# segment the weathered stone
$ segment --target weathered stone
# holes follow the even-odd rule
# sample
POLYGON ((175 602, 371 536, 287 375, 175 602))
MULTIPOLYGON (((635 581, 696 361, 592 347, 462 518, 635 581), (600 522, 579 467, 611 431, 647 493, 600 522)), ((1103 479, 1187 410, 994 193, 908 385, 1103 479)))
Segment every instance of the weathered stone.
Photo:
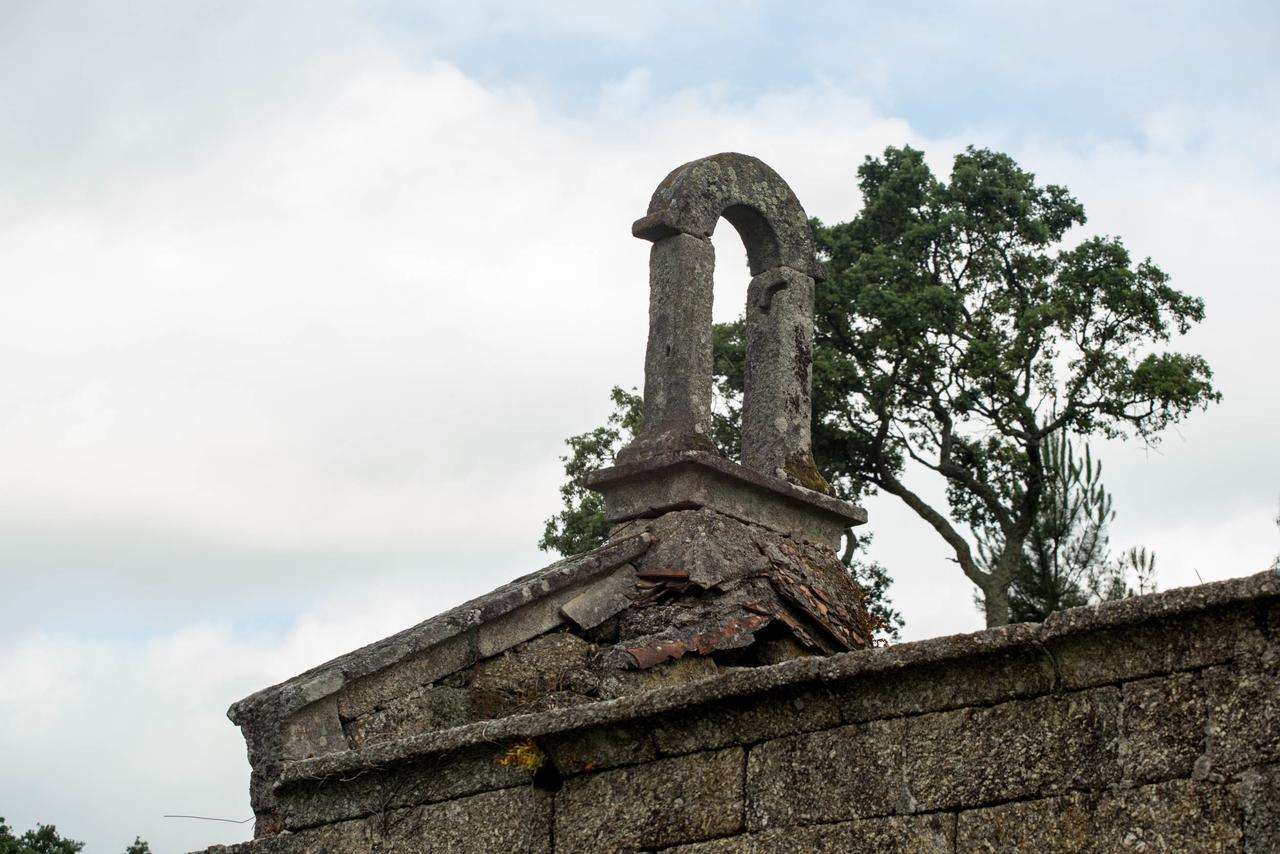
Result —
POLYGON ((301 759, 347 750, 348 746, 339 717, 336 698, 331 696, 298 710, 284 722, 283 755, 284 760, 301 759))
POLYGON ((957 817, 956 852, 1033 852, 1040 854, 1075 854, 1090 850, 1094 842, 1093 803, 1089 795, 1071 794, 1066 796, 1019 802, 961 812, 957 817))
POLYGON ((747 353, 742 411, 741 453, 744 466, 766 474, 794 482, 819 492, 830 492, 830 488, 814 466, 811 448, 811 372, 813 357, 814 313, 814 281, 806 274, 781 265, 754 276, 748 287, 745 319, 747 353))
POLYGON ((358 749, 389 740, 403 738, 439 729, 464 725, 472 720, 468 692, 460 688, 444 686, 434 686, 419 689, 404 697, 390 701, 386 706, 347 723, 344 727, 349 742, 353 748, 358 749))
MULTIPOLYGON (((1161 617, 1150 623, 1120 624, 1113 627, 1101 625, 1097 631, 1073 631, 1073 618, 1097 625, 1096 614, 1076 614, 1072 612, 1091 612, 1084 608, 1052 614, 1045 624, 1045 645, 1053 655, 1064 687, 1079 688, 1119 682, 1148 676, 1196 669, 1233 660, 1240 635, 1253 630, 1252 617, 1241 613, 1216 610, 1161 617)), ((1124 615, 1124 610, 1116 608, 1118 617, 1124 615)))
POLYGON ((500 764, 510 744, 481 746, 455 754, 429 757, 388 767, 370 767, 344 776, 297 780, 283 785, 278 791, 278 811, 285 828, 294 831, 325 824, 382 813, 386 810, 447 800, 470 794, 530 784, 532 772, 513 766, 500 764))
POLYGON ((708 239, 677 233, 656 241, 650 251, 649 335, 646 349, 643 426, 635 440, 620 453, 620 461, 631 461, 659 453, 695 449, 715 451, 710 437, 712 364, 712 319, 714 248, 708 239))
POLYGON ((1238 782, 1231 787, 1244 814, 1244 849, 1247 854, 1272 854, 1280 850, 1280 764, 1250 769, 1241 774, 1238 782))
POLYGON ((527 605, 477 627, 477 648, 480 659, 492 657, 526 641, 555 629, 565 622, 560 610, 563 604, 576 596, 576 591, 559 591, 544 597, 536 598, 527 605))
POLYGON ((653 727, 653 737, 661 754, 678 754, 778 738, 798 733, 832 728, 842 722, 838 707, 827 692, 819 687, 736 700, 722 704, 711 710, 701 709, 688 713, 678 713, 659 720, 653 727))
POLYGON ((1226 790, 1220 786, 1177 780, 1108 794, 1099 798, 1094 817, 1095 842, 1092 850, 1099 852, 1150 851, 1188 852, 1242 852, 1241 814, 1239 808, 1226 790))
POLYGON ((768 569, 769 563, 752 540, 752 528, 742 522, 715 512, 701 511, 677 511, 649 521, 646 529, 653 538, 653 544, 639 563, 642 570, 681 569, 687 571, 690 582, 704 588, 712 588, 726 581, 761 573, 768 569))
POLYGON ((1006 800, 1059 794, 1071 789, 1099 787, 1114 775, 1119 697, 1118 689, 1105 688, 1092 691, 1009 702, 992 707, 933 713, 906 720, 906 780, 913 812, 979 806, 1006 800))
POLYGON ((639 764, 652 761, 657 755, 652 735, 647 724, 598 727, 545 737, 540 741, 557 769, 566 776, 601 771, 621 766, 639 764))
POLYGON ((568 779, 555 799, 555 842, 557 851, 594 852, 669 846, 727 835, 741 830, 743 810, 743 749, 735 748, 717 752, 694 754, 642 765, 568 779))
POLYGON ((562 631, 546 634, 510 649, 502 654, 482 661, 475 666, 468 691, 473 716, 479 719, 498 717, 546 708, 546 698, 553 693, 562 690, 573 675, 586 669, 588 657, 595 651, 593 645, 568 632, 562 631))
POLYGON ((496 791, 422 807, 392 810, 359 820, 348 821, 294 833, 286 833, 235 846, 213 846, 209 854, 414 854, 446 851, 455 854, 485 854, 496 851, 538 854, 551 851, 551 796, 547 792, 527 786, 496 791))
POLYGON ((1203 674, 1205 698, 1208 707, 1207 756, 1213 773, 1230 774, 1251 766, 1280 762, 1280 671, 1262 670, 1235 665, 1208 668, 1203 674))
POLYGON ((207 849, 203 854, 373 854, 369 830, 366 820, 358 820, 337 823, 299 833, 285 832, 259 838, 249 842, 231 845, 215 845, 207 849))
POLYGON ((652 197, 648 215, 634 225, 633 234, 653 242, 650 258, 649 334, 646 351, 643 425, 634 440, 618 454, 618 465, 592 474, 585 482, 604 496, 606 518, 613 523, 701 506, 835 549, 843 529, 866 520, 860 511, 831 497, 831 489, 814 465, 811 450, 811 382, 814 324, 814 282, 821 274, 807 217, 791 190, 773 170, 755 158, 727 152, 684 164, 665 178, 652 197), (720 457, 710 437, 712 388, 712 318, 714 250, 709 238, 721 217, 729 220, 743 239, 753 277, 748 289, 741 467, 720 457))
POLYGON ((601 680, 600 691, 602 697, 615 698, 638 692, 667 688, 698 682, 714 677, 723 672, 712 658, 689 655, 663 665, 641 670, 614 670, 601 680))
POLYGON ((561 606, 561 614, 585 631, 594 628, 630 606, 632 602, 631 596, 635 591, 635 567, 628 563, 606 577, 587 586, 585 590, 561 606))
POLYGON ((747 765, 747 825, 752 830, 876 816, 901 811, 904 788, 902 777, 904 721, 883 721, 839 727, 835 729, 767 741, 750 749, 747 765))
MULTIPOLYGON (((961 708, 973 705, 987 705, 1051 692, 1055 685, 1055 673, 1052 661, 1035 642, 1035 626, 1017 625, 1002 629, 1010 643, 993 650, 971 643, 968 636, 959 638, 943 660, 923 661, 910 668, 871 672, 853 679, 837 688, 834 693, 847 720, 858 721, 961 708)), ((929 642, 935 647, 944 647, 943 639, 929 642)))
POLYGON ((668 174, 658 186, 650 200, 647 215, 632 226, 633 235, 647 240, 660 241, 673 234, 681 233, 710 238, 722 217, 728 220, 739 233, 747 250, 748 263, 753 276, 783 264, 818 280, 824 276, 816 259, 811 227, 800 203, 784 180, 773 170, 757 158, 737 153, 721 153, 684 164, 668 174))
POLYGON ((1226 792, 1219 787, 1179 780, 1131 789, 1111 791, 1100 795, 1074 794, 959 813, 956 852, 1028 851, 1056 853, 1093 852, 1100 854, 1125 851, 1230 852, 1241 851, 1240 812, 1226 792))
POLYGON ((620 461, 617 466, 596 471, 585 480, 587 485, 604 496, 606 518, 613 523, 641 517, 655 517, 674 510, 705 508, 834 550, 845 528, 866 522, 865 510, 841 500, 750 469, 706 451, 690 450, 657 453, 638 459, 620 461))
POLYGON ((1206 716, 1203 694, 1197 674, 1181 673, 1127 683, 1122 686, 1121 726, 1118 753, 1124 781, 1151 782, 1179 777, 1190 777, 1196 758, 1204 752, 1206 716))
POLYGON ((950 854, 954 851, 955 817, 945 813, 918 816, 895 816, 835 823, 809 827, 787 827, 668 849, 668 854, 788 854, 844 854, 848 852, 874 852, 878 854, 950 854))
POLYGON ((474 629, 442 641, 424 652, 419 653, 392 666, 348 683, 337 695, 339 713, 345 720, 359 718, 449 674, 473 664, 479 658, 474 629))

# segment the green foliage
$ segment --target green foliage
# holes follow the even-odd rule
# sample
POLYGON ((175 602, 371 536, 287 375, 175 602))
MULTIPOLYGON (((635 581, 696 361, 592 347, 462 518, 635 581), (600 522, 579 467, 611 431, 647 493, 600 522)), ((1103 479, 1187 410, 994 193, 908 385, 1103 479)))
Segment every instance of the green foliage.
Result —
POLYGON ((882 159, 868 158, 858 172, 866 207, 852 221, 830 227, 814 224, 831 276, 818 291, 815 373, 815 452, 820 468, 850 496, 880 490, 897 496, 944 538, 961 569, 982 590, 989 626, 1011 619, 1009 593, 1051 475, 1045 444, 1054 435, 1133 437, 1153 443, 1165 427, 1218 399, 1202 357, 1155 350, 1203 318, 1203 302, 1170 288, 1166 275, 1148 260, 1134 263, 1119 238, 1095 236, 1067 249, 1060 246, 1069 228, 1085 221, 1084 207, 1061 186, 1039 185, 1007 155, 971 148, 956 156, 949 182, 935 178, 918 150, 887 148, 882 159), (903 474, 908 461, 944 479, 947 505, 936 508, 906 484, 903 474), (984 563, 974 546, 978 532, 998 532, 999 551, 984 563))
MULTIPOLYGON (((65 838, 59 835, 54 825, 38 825, 35 830, 29 830, 20 837, 15 836, 3 817, 0 817, 0 854, 76 854, 84 849, 85 843, 65 838)), ((148 843, 136 837, 134 841, 123 854, 151 854, 151 849, 148 843)))
POLYGON ((617 452, 628 443, 640 427, 642 416, 642 398, 636 394, 615 386, 610 393, 615 407, 604 426, 566 439, 571 454, 561 457, 567 479, 560 489, 564 509, 546 522, 543 536, 537 544, 542 551, 555 551, 567 557, 583 553, 599 546, 607 539, 609 526, 604 516, 602 498, 582 485, 583 479, 589 474, 612 463, 617 452))
MULTIPOLYGON (((1112 498, 1101 482, 1101 466, 1086 445, 1083 458, 1078 458, 1069 439, 1055 433, 1045 438, 1043 446, 1047 475, 1040 506, 1024 543, 1022 559, 1015 570, 1009 589, 1010 615, 1013 622, 1042 621, 1052 612, 1095 602, 1143 594, 1155 590, 1155 556, 1143 548, 1132 548, 1113 559, 1110 554, 1107 527, 1114 518, 1112 498)), ((990 572, 1003 548, 1002 533, 996 528, 976 531, 979 565, 990 572)))
MULTIPOLYGON (((1015 572, 1009 588, 1011 618, 1013 622, 1040 621, 1054 611, 1086 604, 1089 600, 1088 587, 1108 559, 1107 525, 1114 517, 1111 497, 1101 482, 1101 464, 1093 459, 1090 449, 1086 446, 1083 459, 1077 459, 1070 441, 1057 433, 1046 438, 1043 448, 1047 472, 1046 483, 1038 511, 1026 538, 1021 562, 1015 572)), ((991 572, 1004 546, 1000 530, 987 528, 976 532, 979 565, 991 572)), ((1021 484, 1014 483, 1014 491, 1021 490, 1021 484)))
POLYGON ((38 825, 35 830, 29 830, 20 837, 14 836, 10 827, 6 824, 4 819, 0 816, 0 854, 75 854, 84 848, 84 843, 60 837, 54 825, 38 825))
POLYGON ((900 612, 893 608, 887 592, 893 581, 883 564, 866 557, 872 534, 858 536, 851 527, 845 533, 845 547, 841 558, 854 580, 867 595, 867 611, 881 624, 884 637, 889 640, 899 640, 904 621, 900 612))
POLYGON ((1104 565, 1099 573, 1090 578, 1091 601, 1112 601, 1150 593, 1156 591, 1156 555, 1143 547, 1131 547, 1114 560, 1104 565))

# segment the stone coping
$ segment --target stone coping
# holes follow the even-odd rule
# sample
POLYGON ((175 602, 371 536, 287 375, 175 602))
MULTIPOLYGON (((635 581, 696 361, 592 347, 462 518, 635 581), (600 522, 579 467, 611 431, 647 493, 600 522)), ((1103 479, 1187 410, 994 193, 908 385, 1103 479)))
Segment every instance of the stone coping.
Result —
POLYGON ((846 526, 866 524, 867 514, 865 509, 828 495, 798 486, 782 479, 769 476, 712 453, 695 450, 687 450, 655 454, 636 461, 598 470, 587 476, 584 484, 598 492, 603 487, 639 480, 655 479, 659 475, 678 468, 707 469, 718 475, 741 481, 803 507, 827 514, 839 520, 846 526))
POLYGON ((501 743, 634 720, 724 700, 762 694, 803 683, 840 683, 861 675, 889 672, 1040 645, 1059 638, 1125 627, 1236 604, 1280 598, 1280 572, 1269 570, 1255 575, 1057 612, 1042 623, 1027 623, 824 657, 803 658, 765 667, 737 670, 686 685, 663 688, 570 708, 480 722, 383 743, 362 749, 338 752, 285 764, 278 786, 319 779, 485 744, 501 743))
POLYGON ((318 700, 336 693, 352 681, 387 668, 410 656, 420 654, 481 624, 496 619, 532 602, 575 584, 590 580, 632 560, 647 551, 652 539, 648 533, 638 535, 609 543, 588 553, 560 561, 509 583, 405 630, 329 661, 283 682, 257 692, 233 704, 227 716, 239 726, 251 720, 260 712, 269 710, 272 715, 286 716, 318 700))

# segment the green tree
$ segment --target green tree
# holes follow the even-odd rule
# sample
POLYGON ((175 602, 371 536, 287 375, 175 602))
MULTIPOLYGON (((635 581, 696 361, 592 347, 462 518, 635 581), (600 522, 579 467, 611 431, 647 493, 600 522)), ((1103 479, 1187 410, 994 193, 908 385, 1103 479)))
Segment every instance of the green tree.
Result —
MULTIPOLYGON (((1054 611, 1087 604, 1092 582, 1108 559, 1108 523, 1113 519, 1112 498, 1101 482, 1101 464, 1094 460, 1087 445, 1083 459, 1077 459, 1070 441, 1057 434, 1046 438, 1043 448, 1048 473, 1038 512, 1025 541, 1021 564, 1015 571, 1009 590, 1011 620, 1016 622, 1041 621, 1054 611)), ((979 565, 987 572, 993 571, 1003 549, 1002 531, 988 528, 975 531, 979 565)))
POLYGON ((560 489, 564 509, 545 522, 544 534, 537 544, 542 551, 554 551, 566 557, 583 553, 602 545, 607 538, 609 530, 601 496, 581 484, 588 474, 612 464, 617 452, 630 442, 642 422, 642 397, 615 386, 610 393, 614 408, 604 426, 566 439, 571 453, 561 457, 565 470, 566 480, 560 489))
POLYGON ((0 816, 0 854, 75 854, 84 848, 84 843, 60 837, 54 825, 38 825, 36 829, 27 831, 20 837, 16 837, 4 819, 0 816))
MULTIPOLYGON (((1044 620, 1051 612, 1105 600, 1116 599, 1151 592, 1155 587, 1155 556, 1143 548, 1132 548, 1115 558, 1110 554, 1108 527, 1115 515, 1111 496, 1101 481, 1102 468, 1087 445, 1082 458, 1077 456, 1069 439, 1057 434, 1047 437, 1043 447, 1048 472, 1039 510, 1025 541, 1021 563, 1015 571, 1009 590, 1011 619, 1016 622, 1044 620)), ((983 569, 990 572, 1002 548, 1001 531, 989 529, 976 531, 978 559, 983 569)))
MULTIPOLYGON (((84 849, 85 843, 65 838, 58 833, 54 825, 38 825, 35 830, 29 830, 20 837, 15 836, 12 830, 3 817, 0 817, 0 854, 76 854, 84 849)), ((123 854, 151 854, 151 848, 147 842, 135 836, 135 840, 123 854)))
POLYGON ((981 591, 988 625, 1003 625, 1011 620, 1010 590, 1041 508, 1051 471, 1045 444, 1053 436, 1135 437, 1152 444, 1165 427, 1218 399, 1204 358, 1156 349, 1203 318, 1203 301, 1176 291, 1150 259, 1135 264, 1118 237, 1093 237, 1066 249, 1061 244, 1069 228, 1085 221, 1084 208, 1062 186, 1040 186, 1007 155, 971 148, 956 156, 949 182, 935 178, 918 150, 889 147, 881 159, 867 158, 857 174, 866 206, 855 220, 815 231, 832 275, 818 292, 815 370, 816 454, 825 471, 854 496, 877 489, 900 499, 944 538, 960 568, 981 591), (906 483, 907 462, 943 480, 947 503, 939 507, 906 483), (980 531, 999 531, 999 549, 985 566, 974 544, 980 531))

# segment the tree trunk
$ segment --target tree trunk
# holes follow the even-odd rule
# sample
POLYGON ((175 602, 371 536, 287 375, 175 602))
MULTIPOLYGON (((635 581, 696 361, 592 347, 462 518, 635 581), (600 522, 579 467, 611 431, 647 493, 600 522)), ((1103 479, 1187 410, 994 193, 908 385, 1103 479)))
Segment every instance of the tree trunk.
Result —
POLYGON ((1010 624, 1012 618, 1009 593, 1010 587, 1022 557, 1024 538, 1006 541, 985 583, 981 587, 984 597, 984 607, 987 628, 1010 624))
POLYGON ((1006 625, 1011 622, 1011 614, 1009 596, 1007 586, 994 583, 983 589, 986 624, 988 628, 1006 625))

